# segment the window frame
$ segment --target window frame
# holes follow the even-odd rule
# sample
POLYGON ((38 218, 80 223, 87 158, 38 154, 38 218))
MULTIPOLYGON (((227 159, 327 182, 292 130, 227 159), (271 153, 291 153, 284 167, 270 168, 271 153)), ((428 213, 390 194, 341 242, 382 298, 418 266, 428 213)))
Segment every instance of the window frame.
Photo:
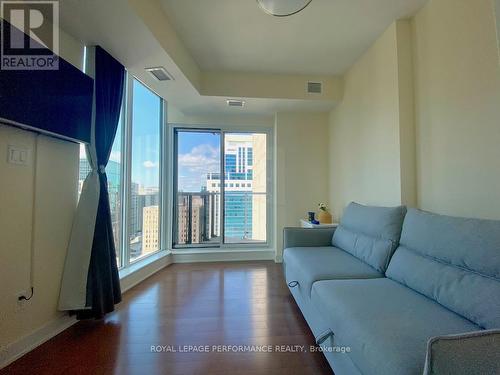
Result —
POLYGON ((169 242, 169 249, 172 253, 185 254, 186 250, 201 251, 225 252, 235 250, 255 250, 268 251, 274 249, 275 236, 274 233, 274 184, 275 175, 274 166, 274 128, 270 126, 232 125, 190 124, 174 123, 169 123, 170 142, 169 147, 171 151, 169 154, 173 167, 171 170, 171 186, 174 188, 171 194, 172 200, 172 206, 170 211, 172 215, 171 225, 171 238, 169 242), (175 245, 174 240, 177 222, 175 209, 177 200, 176 194, 177 186, 177 146, 176 131, 220 131, 221 135, 221 152, 220 156, 221 164, 221 228, 221 241, 217 246, 201 244, 175 245), (253 243, 224 243, 224 230, 225 214, 224 209, 225 189, 224 185, 225 169, 224 150, 226 133, 233 134, 249 134, 253 133, 262 134, 266 134, 266 217, 266 241, 253 243))
MULTIPOLYGON (((171 240, 170 245, 171 249, 195 249, 199 248, 208 249, 218 249, 222 243, 222 235, 218 245, 212 244, 176 244, 175 240, 177 236, 178 220, 178 139, 178 132, 197 132, 218 133, 220 137, 220 142, 223 143, 223 135, 220 129, 206 127, 208 128, 188 127, 173 127, 173 135, 172 156, 173 166, 171 182, 173 196, 171 209, 172 215, 171 240)), ((220 155, 220 175, 222 175, 223 161, 223 151, 221 146, 220 155)), ((220 189, 221 199, 221 203, 223 198, 223 185, 220 189)), ((224 229, 222 219, 220 228, 222 234, 224 229)))
POLYGON ((165 249, 163 246, 163 239, 165 230, 163 223, 164 201, 163 196, 165 195, 164 190, 165 161, 163 156, 165 145, 165 138, 166 111, 165 100, 150 87, 137 77, 127 71, 126 75, 127 103, 127 118, 125 126, 127 135, 126 144, 127 149, 125 154, 124 163, 126 165, 127 179, 125 184, 127 189, 124 201, 126 208, 123 210, 126 217, 126 224, 124 232, 125 238, 123 249, 125 256, 126 264, 124 268, 129 267, 149 257, 157 254, 165 249), (158 223, 159 239, 159 245, 157 250, 132 260, 130 256, 131 251, 130 244, 130 228, 129 224, 130 220, 131 191, 132 181, 132 157, 133 111, 133 103, 134 81, 136 81, 150 91, 159 98, 160 102, 159 113, 160 111, 159 128, 159 149, 160 153, 159 158, 159 195, 158 199, 159 203, 158 223))
POLYGON ((165 196, 167 195, 164 190, 167 185, 166 181, 167 175, 166 169, 165 148, 167 144, 166 121, 167 110, 166 101, 149 86, 132 74, 126 71, 123 106, 122 149, 121 161, 122 165, 121 176, 121 198, 122 202, 121 213, 121 242, 119 251, 121 256, 121 265, 120 270, 126 269, 149 257, 167 249, 165 246, 165 229, 167 224, 165 214, 165 196), (134 81, 142 85, 158 97, 160 101, 159 136, 160 155, 159 156, 159 216, 158 220, 159 240, 158 250, 132 260, 130 257, 130 219, 132 172, 132 135, 133 127, 134 81))
POLYGON ((125 182, 126 166, 124 160, 125 159, 124 152, 126 145, 126 119, 127 113, 126 111, 127 105, 126 101, 127 85, 126 81, 123 88, 123 96, 120 120, 118 125, 120 128, 120 193, 120 242, 114 245, 116 246, 115 252, 119 253, 120 261, 118 265, 119 270, 125 268, 125 255, 123 243, 124 235, 124 215, 125 201, 124 203, 125 191, 125 182))

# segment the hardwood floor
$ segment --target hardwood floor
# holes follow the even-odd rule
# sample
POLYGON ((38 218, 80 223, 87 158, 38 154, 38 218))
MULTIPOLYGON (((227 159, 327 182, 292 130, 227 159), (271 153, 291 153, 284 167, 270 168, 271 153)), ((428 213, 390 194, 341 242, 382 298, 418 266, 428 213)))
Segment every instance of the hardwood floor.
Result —
MULTIPOLYGON (((225 263, 176 264, 166 268, 124 294, 124 301, 117 306, 117 310, 102 321, 81 321, 15 362, 0 372, 11 374, 161 374, 181 375, 202 374, 206 375, 233 374, 249 375, 266 374, 332 374, 323 354, 309 352, 308 347, 314 344, 314 338, 286 286, 283 280, 281 265, 270 262, 232 262, 225 263), (231 346, 251 345, 272 346, 273 352, 238 351, 218 352, 212 348, 219 345, 231 346), (287 345, 290 350, 296 345, 304 345, 306 352, 276 351, 276 345, 287 345), (199 351, 208 345, 210 352, 198 352, 182 346, 195 346, 199 351), (155 349, 160 352, 151 351, 151 346, 164 346, 155 349), (183 352, 171 352, 175 350, 188 349, 183 352)), ((239 348, 226 348, 234 351, 239 348)))

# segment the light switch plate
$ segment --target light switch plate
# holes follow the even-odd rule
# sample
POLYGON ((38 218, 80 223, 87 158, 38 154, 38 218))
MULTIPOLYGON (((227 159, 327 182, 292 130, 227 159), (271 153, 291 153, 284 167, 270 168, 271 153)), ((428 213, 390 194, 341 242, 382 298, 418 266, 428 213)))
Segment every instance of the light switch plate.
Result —
POLYGON ((29 149, 23 147, 11 145, 8 146, 8 151, 7 162, 11 164, 21 165, 25 166, 29 164, 29 149))

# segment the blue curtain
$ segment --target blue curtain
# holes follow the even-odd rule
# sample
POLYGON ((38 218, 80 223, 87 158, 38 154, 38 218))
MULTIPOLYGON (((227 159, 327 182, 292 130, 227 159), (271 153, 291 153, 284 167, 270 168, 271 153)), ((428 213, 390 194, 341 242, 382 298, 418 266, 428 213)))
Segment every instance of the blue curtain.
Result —
POLYGON ((77 319, 92 318, 101 319, 105 314, 114 310, 114 305, 121 301, 121 293, 111 218, 107 178, 105 169, 108 162, 119 122, 125 78, 125 67, 98 45, 95 50, 95 143, 100 191, 95 226, 88 273, 86 289, 86 309, 77 311, 77 319))

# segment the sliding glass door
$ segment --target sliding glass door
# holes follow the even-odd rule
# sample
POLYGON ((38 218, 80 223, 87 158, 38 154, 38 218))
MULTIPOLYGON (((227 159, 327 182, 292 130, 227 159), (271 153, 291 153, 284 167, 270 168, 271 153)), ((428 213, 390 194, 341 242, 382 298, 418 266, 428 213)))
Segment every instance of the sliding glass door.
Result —
POLYGON ((267 239, 266 229, 267 225, 267 167, 266 134, 252 133, 224 133, 224 158, 225 162, 224 171, 224 243, 265 243, 267 239))
POLYGON ((173 247, 220 247, 226 245, 267 244, 268 203, 267 194, 268 175, 267 138, 266 133, 228 132, 218 129, 200 129, 176 128, 174 132, 175 153, 174 184, 174 218, 173 247))
POLYGON ((221 132, 216 130, 196 130, 180 129, 175 131, 175 175, 174 222, 173 245, 177 247, 182 246, 219 246, 221 237, 221 218, 220 214, 221 198, 221 132))

